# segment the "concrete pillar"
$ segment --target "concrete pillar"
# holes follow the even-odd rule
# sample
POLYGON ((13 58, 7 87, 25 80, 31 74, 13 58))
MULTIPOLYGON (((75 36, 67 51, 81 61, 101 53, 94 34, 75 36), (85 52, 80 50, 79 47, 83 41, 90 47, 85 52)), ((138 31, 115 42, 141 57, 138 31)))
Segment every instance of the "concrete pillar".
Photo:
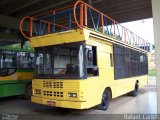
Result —
POLYGON ((157 101, 158 107, 157 105, 158 111, 157 111, 159 115, 160 113, 160 0, 152 0, 152 6, 153 18, 154 30, 155 46, 156 63, 156 70, 157 74, 156 76, 157 78, 156 77, 157 81, 157 101))

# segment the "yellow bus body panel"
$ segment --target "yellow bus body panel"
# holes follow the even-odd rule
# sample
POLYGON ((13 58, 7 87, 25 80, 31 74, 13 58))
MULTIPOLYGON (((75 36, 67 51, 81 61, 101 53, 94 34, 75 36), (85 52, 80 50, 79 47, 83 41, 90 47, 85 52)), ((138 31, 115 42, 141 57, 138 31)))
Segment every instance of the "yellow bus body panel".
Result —
MULTIPOLYGON (((96 105, 101 103, 101 100, 103 92, 106 87, 110 87, 112 91, 112 98, 114 98, 129 92, 130 91, 134 90, 136 80, 139 80, 139 83, 140 87, 141 87, 147 84, 147 76, 143 76, 139 77, 136 77, 119 80, 114 80, 111 85, 108 79, 100 79, 100 77, 94 77, 82 80, 52 80, 38 79, 34 79, 32 82, 33 91, 32 102, 46 105, 50 105, 47 102, 53 101, 55 104, 52 106, 68 108, 81 109, 85 109, 90 108, 96 105), (54 88, 47 88, 43 87, 43 82, 53 82, 51 83, 63 82, 63 85, 64 89, 54 88), (68 93, 77 93, 77 98, 70 98, 68 97, 68 93), (40 89, 41 91, 41 95, 38 95, 34 94, 35 89, 40 89), (61 92, 63 93, 63 97, 61 97, 57 96, 57 92, 61 92), (46 96, 44 92, 44 91, 46 91, 46 96), (54 95, 53 91, 54 93, 55 91, 55 97, 54 95)), ((106 78, 109 78, 109 76, 107 77, 106 75, 106 78)))
POLYGON ((110 40, 114 38, 105 37, 107 36, 100 33, 95 32, 87 29, 82 29, 84 30, 70 31, 68 32, 51 34, 37 37, 31 39, 31 46, 34 47, 39 47, 67 43, 74 42, 83 41, 88 45, 92 45, 97 47, 97 63, 99 70, 99 75, 94 77, 89 77, 86 79, 79 79, 75 80, 69 79, 33 79, 32 82, 33 94, 32 98, 32 102, 41 104, 54 106, 59 107, 79 109, 85 109, 90 108, 101 103, 102 95, 104 91, 106 88, 110 88, 112 93, 112 98, 114 98, 129 92, 135 89, 135 84, 137 80, 139 81, 139 85, 140 87, 145 86, 148 82, 148 75, 146 75, 134 77, 122 79, 114 80, 114 63, 112 59, 111 61, 110 58, 110 54, 114 55, 113 54, 113 44, 110 40), (77 93, 77 97, 75 98, 68 97, 68 93, 77 93), (36 89, 41 91, 41 93, 39 94, 35 94, 36 89), (103 39, 99 38, 100 34, 103 39), (61 85, 64 87, 60 88, 60 86, 61 85), (97 35, 97 37, 93 36, 97 35))
POLYGON ((53 34, 43 35, 45 36, 34 37, 30 39, 31 41, 31 45, 30 43, 31 47, 35 48, 33 47, 40 47, 54 45, 68 43, 83 41, 86 39, 89 39, 85 37, 89 36, 87 34, 86 36, 87 32, 88 31, 78 30, 69 30, 71 31, 62 32, 53 34), (84 33, 85 32, 85 35, 84 33))

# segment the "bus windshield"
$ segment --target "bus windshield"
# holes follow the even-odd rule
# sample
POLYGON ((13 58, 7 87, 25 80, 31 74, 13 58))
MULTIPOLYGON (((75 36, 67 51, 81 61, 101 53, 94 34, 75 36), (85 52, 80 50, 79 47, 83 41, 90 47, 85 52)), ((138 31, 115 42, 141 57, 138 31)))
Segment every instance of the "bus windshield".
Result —
POLYGON ((35 76, 33 77, 40 78, 80 78, 84 77, 84 61, 83 55, 84 57, 84 47, 79 43, 72 43, 68 44, 58 45, 42 48, 37 48, 36 51, 36 63, 35 76))

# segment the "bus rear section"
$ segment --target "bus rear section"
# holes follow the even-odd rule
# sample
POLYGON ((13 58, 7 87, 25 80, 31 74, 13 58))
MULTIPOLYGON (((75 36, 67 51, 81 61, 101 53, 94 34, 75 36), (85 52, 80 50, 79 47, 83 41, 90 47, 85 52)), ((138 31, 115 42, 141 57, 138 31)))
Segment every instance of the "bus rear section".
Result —
POLYGON ((31 81, 33 77, 34 56, 34 52, 32 51, 17 49, 9 49, 1 48, 0 51, 0 89, 0 97, 14 96, 17 95, 22 95, 24 94, 28 100, 31 96, 32 91, 31 86, 31 81))

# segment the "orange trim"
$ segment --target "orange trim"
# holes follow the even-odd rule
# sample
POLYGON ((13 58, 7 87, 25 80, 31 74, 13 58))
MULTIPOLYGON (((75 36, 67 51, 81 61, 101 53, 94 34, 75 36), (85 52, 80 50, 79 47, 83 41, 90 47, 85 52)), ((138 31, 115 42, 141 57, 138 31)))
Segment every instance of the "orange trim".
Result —
POLYGON ((51 24, 49 22, 48 24, 48 33, 50 33, 51 28, 51 24))
POLYGON ((75 21, 77 25, 77 28, 78 26, 81 30, 82 28, 83 27, 79 25, 76 15, 76 6, 77 6, 79 2, 80 2, 82 1, 77 1, 74 5, 73 14, 75 21))
MULTIPOLYGON (((124 31, 127 31, 131 33, 131 31, 130 30, 126 28, 121 25, 116 21, 103 13, 89 5, 84 2, 80 0, 79 0, 75 2, 74 7, 74 11, 73 15, 74 13, 74 18, 76 23, 78 27, 82 29, 83 25, 82 27, 80 22, 80 25, 76 17, 76 9, 77 5, 82 4, 85 6, 89 7, 90 8, 95 11, 104 16, 113 22, 111 23, 114 23, 114 37, 116 37, 116 35, 115 24, 119 24, 120 26, 126 30, 124 31)), ((138 35, 132 32, 134 35, 138 37, 140 37, 138 35)), ((126 36, 125 38, 125 43, 126 41, 126 36)), ((86 18, 85 19, 86 21, 86 18)), ((81 20, 80 21, 81 23, 81 20)), ((85 22, 85 24, 86 24, 86 23, 85 22)))
POLYGON ((21 18, 20 25, 20 31, 22 35, 23 36, 27 39, 29 40, 30 38, 27 36, 26 35, 23 31, 23 24, 24 20, 29 19, 27 18, 31 19, 29 18, 31 17, 28 16, 24 17, 22 20, 21 18))
MULTIPOLYGON (((133 34, 133 38, 131 38, 133 45, 137 42, 138 42, 137 44, 140 44, 140 42, 145 45, 146 45, 149 43, 143 39, 136 34, 132 32, 126 28, 124 27, 113 19, 96 9, 82 1, 83 0, 77 0, 74 5, 70 5, 65 7, 54 10, 44 13, 36 15, 33 17, 29 17, 29 16, 23 18, 20 23, 20 31, 23 36, 28 39, 33 36, 33 20, 35 20, 38 18, 33 18, 36 17, 38 17, 49 14, 54 14, 59 11, 66 10, 64 9, 69 9, 73 7, 73 13, 74 21, 71 22, 75 24, 76 24, 78 28, 82 29, 84 25, 87 26, 88 24, 88 10, 87 12, 88 7, 94 11, 95 12, 99 13, 101 16, 102 33, 104 33, 104 16, 107 20, 107 21, 111 22, 111 25, 113 25, 114 33, 114 38, 116 38, 116 34, 117 30, 116 29, 116 25, 118 25, 124 30, 124 34, 121 35, 124 36, 124 42, 127 42, 129 38, 127 38, 127 35, 132 36, 133 34), (29 19, 30 33, 29 37, 28 35, 27 37, 23 31, 23 22, 27 19, 29 19), (80 14, 76 14, 77 10, 77 6, 79 7, 80 5, 80 14), (80 18, 78 18, 76 17, 80 15, 80 18), (136 37, 136 41, 135 40, 136 37)), ((48 33, 52 32, 51 31, 51 25, 53 25, 53 24, 52 22, 44 20, 40 20, 41 22, 46 23, 47 23, 48 27, 48 33)), ((67 29, 68 27, 59 24, 55 24, 54 25, 58 27, 67 29)))
POLYGON ((32 24, 33 18, 30 18, 30 22, 29 20, 30 24, 30 37, 32 37, 33 33, 32 35, 33 31, 33 22, 32 24))
POLYGON ((101 15, 101 19, 102 29, 102 33, 104 33, 104 18, 102 13, 101 15))
POLYGON ((87 26, 87 21, 88 23, 87 18, 88 17, 87 10, 87 5, 85 3, 84 8, 84 10, 85 14, 84 12, 85 20, 85 26, 87 26))
POLYGON ((67 29, 68 27, 62 25, 56 24, 54 25, 56 26, 67 29))
POLYGON ((53 10, 53 14, 55 14, 55 10, 53 10))
MULTIPOLYGON (((31 36, 32 38, 33 35, 33 27, 32 29, 33 25, 33 19, 36 20, 38 19, 36 18, 34 18, 32 17, 27 16, 25 17, 22 19, 21 18, 20 25, 20 31, 22 35, 23 36, 27 39, 29 40, 31 36), (28 37, 25 33, 24 34, 23 27, 24 21, 27 19, 29 19, 29 28, 30 32, 29 30, 30 34, 28 37)), ((50 28, 53 23, 49 22, 50 21, 41 20, 40 21, 48 24, 48 33, 50 33, 50 28)), ((56 24, 54 25, 62 28, 66 28, 65 29, 69 27, 67 27, 62 25, 56 24)))
POLYGON ((83 26, 83 4, 81 4, 80 7, 80 26, 84 27, 83 26))

